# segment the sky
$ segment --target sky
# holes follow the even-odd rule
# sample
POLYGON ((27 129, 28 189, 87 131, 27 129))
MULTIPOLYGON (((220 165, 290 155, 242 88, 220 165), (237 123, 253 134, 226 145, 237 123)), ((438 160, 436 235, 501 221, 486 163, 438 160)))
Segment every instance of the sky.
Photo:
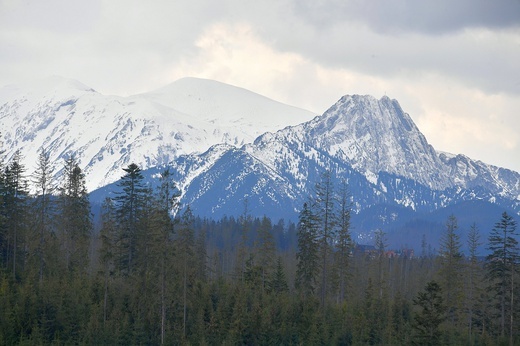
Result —
POLYGON ((245 88, 276 100, 321 114, 345 94, 368 94, 378 98, 385 95, 398 101, 435 149, 469 157, 520 172, 520 0, 261 0, 165 0, 81 0, 0 0, 0 87, 55 75, 75 79, 104 94, 126 96, 157 89, 183 77, 207 78, 245 88))

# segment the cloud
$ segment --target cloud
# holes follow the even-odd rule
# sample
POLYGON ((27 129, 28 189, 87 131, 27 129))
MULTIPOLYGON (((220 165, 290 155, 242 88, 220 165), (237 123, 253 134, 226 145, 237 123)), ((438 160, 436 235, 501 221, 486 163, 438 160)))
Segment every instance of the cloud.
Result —
POLYGON ((396 0, 392 1, 384 0, 367 1, 355 0, 346 1, 342 0, 315 1, 309 0, 295 1, 296 12, 314 24, 321 28, 346 20, 364 23, 377 32, 399 34, 413 32, 431 35, 435 35, 451 33, 468 28, 489 28, 494 29, 516 27, 520 27, 520 2, 513 0, 500 0, 496 1, 480 0, 460 0, 456 1, 444 0, 428 0, 424 1, 396 0))
POLYGON ((446 151, 461 152, 473 157, 520 170, 520 159, 518 137, 520 122, 514 118, 520 94, 520 2, 516 0, 463 0, 454 2, 445 0, 410 1, 406 0, 378 0, 369 2, 357 0, 272 0, 249 2, 238 0, 209 1, 205 0, 176 1, 98 0, 92 2, 51 0, 41 3, 7 0, 0 2, 0 84, 4 85, 24 79, 60 75, 77 79, 103 93, 123 96, 155 89, 184 76, 209 78, 247 88, 277 100, 322 113, 344 94, 369 94, 379 97, 385 94, 398 100, 435 147, 446 151))

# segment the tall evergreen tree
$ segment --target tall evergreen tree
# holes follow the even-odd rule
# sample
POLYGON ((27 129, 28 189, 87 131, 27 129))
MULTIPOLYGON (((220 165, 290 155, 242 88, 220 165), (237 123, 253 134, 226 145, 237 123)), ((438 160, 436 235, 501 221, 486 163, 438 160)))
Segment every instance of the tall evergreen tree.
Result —
POLYGON ((16 277, 19 266, 23 265, 24 261, 25 232, 27 227, 28 216, 28 208, 27 204, 28 192, 28 185, 25 176, 25 168, 22 163, 22 157, 20 151, 16 151, 5 171, 4 178, 4 193, 3 200, 4 206, 6 235, 5 256, 6 256, 5 263, 11 267, 13 276, 16 277))
POLYGON ((235 280, 242 282, 244 281, 244 277, 246 262, 246 260, 249 256, 247 244, 248 240, 248 236, 250 228, 252 221, 251 215, 249 213, 249 203, 247 197, 244 200, 244 211, 240 218, 240 237, 236 252, 236 259, 234 271, 234 275, 235 280))
POLYGON ((467 285, 468 289, 467 291, 466 302, 468 318, 468 333, 471 341, 473 335, 474 314, 475 306, 475 298, 476 298, 481 277, 480 273, 482 268, 479 263, 477 251, 479 246, 481 245, 479 231, 475 223, 473 223, 470 228, 468 235, 467 243, 469 251, 467 266, 467 278, 468 282, 467 285))
POLYGON ((276 263, 275 269, 271 275, 268 287, 270 291, 279 294, 283 292, 288 292, 289 289, 281 257, 278 257, 276 263))
POLYGON ((457 320, 457 316, 460 312, 459 308, 461 303, 462 287, 462 278, 463 268, 460 237, 457 233, 458 226, 456 216, 450 215, 446 223, 446 229, 441 238, 439 256, 441 266, 439 271, 440 279, 444 294, 444 299, 447 309, 448 316, 452 327, 457 320))
POLYGON ((326 297, 329 290, 329 264, 331 260, 330 256, 332 252, 332 245, 336 235, 337 221, 337 216, 334 203, 336 198, 332 179, 331 172, 327 170, 321 174, 321 178, 320 182, 316 184, 315 190, 316 194, 316 203, 313 205, 316 209, 315 213, 318 218, 320 226, 319 228, 321 267, 320 299, 322 306, 324 306, 326 297))
POLYGON ((119 232, 117 242, 118 252, 121 256, 117 259, 119 271, 127 275, 132 272, 136 254, 136 245, 139 221, 143 211, 145 203, 146 190, 143 183, 144 178, 139 167, 132 162, 127 168, 123 168, 125 174, 121 179, 118 186, 121 190, 114 199, 118 223, 119 232))
POLYGON ((178 261, 182 282, 183 320, 183 337, 186 337, 187 325, 188 293, 188 291, 192 285, 193 269, 190 264, 193 263, 194 252, 194 217, 189 204, 182 215, 176 236, 176 254, 178 261))
POLYGON ((297 228, 298 242, 298 249, 296 254, 297 266, 295 284, 296 288, 300 291, 303 296, 306 297, 314 293, 319 269, 319 251, 318 224, 316 218, 308 204, 304 203, 303 208, 299 215, 299 220, 297 228))
POLYGON ((348 183, 344 180, 343 180, 340 191, 339 202, 338 232, 336 246, 336 262, 339 284, 338 301, 340 302, 344 301, 346 294, 348 275, 350 254, 353 247, 351 235, 351 212, 352 206, 351 195, 348 187, 348 183))
POLYGON ((170 287, 173 274, 169 265, 172 261, 174 253, 173 244, 174 223, 172 217, 177 210, 179 205, 178 200, 180 193, 175 183, 172 179, 172 175, 170 169, 166 169, 161 173, 160 180, 160 185, 156 202, 157 206, 155 212, 155 224, 159 234, 158 239, 157 250, 160 256, 157 262, 160 266, 159 271, 161 326, 161 344, 166 343, 166 322, 169 292, 168 287, 170 287))
POLYGON ((59 235, 65 256, 65 264, 67 269, 71 272, 76 272, 81 273, 87 270, 89 262, 89 250, 92 231, 93 227, 91 209, 86 186, 85 176, 78 164, 76 157, 72 156, 65 160, 64 169, 64 179, 59 189, 58 205, 59 223, 58 227, 59 231, 59 235))
POLYGON ((487 277, 490 285, 490 289, 494 292, 497 302, 500 335, 505 337, 506 329, 506 323, 507 316, 509 316, 510 338, 512 338, 512 334, 514 310, 513 298, 514 286, 514 277, 517 270, 517 263, 519 256, 519 252, 516 229, 517 222, 511 216, 504 212, 500 221, 496 223, 488 239, 488 249, 491 253, 486 257, 487 277))
POLYGON ((438 283, 434 281, 427 282, 427 284, 423 292, 418 293, 416 298, 415 298, 412 303, 420 309, 414 316, 414 323, 413 325, 416 331, 416 335, 415 344, 420 345, 428 345, 435 346, 440 344, 441 336, 440 325, 446 320, 445 312, 446 308, 443 301, 442 294, 442 290, 438 283))
POLYGON ((385 257, 385 253, 387 245, 386 233, 383 230, 379 229, 375 233, 375 245, 377 253, 378 261, 378 276, 377 280, 378 286, 379 299, 383 299, 383 290, 385 283, 383 264, 385 257))
POLYGON ((55 188, 53 181, 53 169, 51 164, 49 152, 42 148, 39 154, 36 171, 33 176, 33 183, 35 187, 36 195, 33 201, 33 209, 35 213, 33 230, 35 231, 34 238, 37 239, 37 244, 34 248, 38 261, 38 276, 40 284, 43 280, 45 263, 45 258, 47 250, 47 243, 50 237, 52 230, 52 217, 55 210, 53 195, 55 188))
POLYGON ((268 217, 264 216, 261 222, 260 227, 258 230, 258 239, 256 245, 257 251, 258 265, 260 269, 261 273, 261 278, 262 288, 265 288, 269 279, 274 268, 274 262, 276 249, 275 247, 274 238, 271 232, 272 226, 271 221, 268 217))

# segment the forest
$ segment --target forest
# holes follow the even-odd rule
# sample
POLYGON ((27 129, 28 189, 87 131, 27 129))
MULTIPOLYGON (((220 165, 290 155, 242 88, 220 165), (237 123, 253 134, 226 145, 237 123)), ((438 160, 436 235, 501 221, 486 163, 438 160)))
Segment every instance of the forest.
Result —
POLYGON ((86 177, 73 156, 64 161, 60 181, 55 181, 49 154, 42 150, 32 172, 23 166, 19 151, 9 162, 0 162, 0 344, 5 345, 91 345, 462 345, 520 345, 520 296, 517 289, 519 252, 515 218, 507 213, 500 214, 485 240, 474 223, 466 240, 460 238, 456 215, 451 215, 439 231, 443 235, 437 251, 388 248, 384 230, 376 230, 372 244, 357 244, 352 240, 350 220, 353 200, 346 181, 335 187, 330 172, 323 172, 313 194, 302 207, 297 223, 250 216, 245 201, 242 216, 213 220, 196 217, 188 205, 179 205, 180 192, 170 171, 165 169, 156 188, 151 188, 144 182, 139 166, 131 164, 121 170, 120 188, 103 201, 99 218, 94 218, 86 189, 86 177), (477 247, 486 244, 487 256, 478 256, 477 247), (467 254, 461 251, 462 243, 467 244, 467 254))

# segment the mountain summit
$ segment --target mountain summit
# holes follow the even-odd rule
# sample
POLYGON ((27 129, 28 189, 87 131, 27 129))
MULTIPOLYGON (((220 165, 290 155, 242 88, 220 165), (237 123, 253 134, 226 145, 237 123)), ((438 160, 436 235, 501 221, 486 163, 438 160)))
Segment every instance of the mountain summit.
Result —
MULTIPOLYGON (((29 87, 6 87, 0 90, 0 122, 4 149, 8 160, 18 148, 31 164, 35 162, 40 147, 49 150, 59 176, 63 158, 75 154, 87 174, 88 189, 92 190, 117 181, 128 164, 133 162, 145 169, 150 180, 165 166, 172 167, 175 179, 183 190, 182 202, 201 216, 216 217, 242 214, 245 198, 253 215, 295 219, 303 203, 312 193, 322 171, 329 170, 338 178, 348 181, 354 200, 356 212, 388 207, 414 212, 429 213, 467 201, 485 201, 520 214, 520 175, 516 172, 472 160, 465 156, 436 152, 395 99, 356 95, 344 96, 321 116, 274 101, 246 90, 210 80, 191 78, 182 79, 156 91, 127 97, 105 96, 78 82, 56 77, 29 87)), ((106 189, 92 194, 99 197, 106 189)))
POLYGON ((370 179, 377 176, 379 172, 385 172, 416 180, 422 184, 436 188, 444 188, 448 186, 448 176, 441 168, 442 164, 433 148, 416 126, 410 117, 402 109, 396 100, 392 100, 386 96, 378 100, 371 96, 349 95, 343 97, 319 118, 309 124, 309 138, 313 139, 316 146, 326 151, 336 158, 349 162, 352 167, 370 179))
MULTIPOLYGON (((124 97, 102 95, 77 81, 58 77, 51 77, 28 85, 3 87, 0 91, 0 125, 3 145, 8 159, 19 149, 25 157, 25 162, 32 164, 36 162, 38 149, 44 148, 48 149, 58 175, 64 158, 74 154, 87 175, 88 189, 92 190, 113 182, 121 177, 121 168, 133 162, 145 168, 166 164, 180 155, 203 152, 213 145, 221 143, 238 146, 251 141, 259 134, 306 121, 315 117, 313 113, 280 103, 246 90, 210 80, 187 78, 150 93, 124 97)), ((34 168, 29 166, 28 172, 34 168)))

